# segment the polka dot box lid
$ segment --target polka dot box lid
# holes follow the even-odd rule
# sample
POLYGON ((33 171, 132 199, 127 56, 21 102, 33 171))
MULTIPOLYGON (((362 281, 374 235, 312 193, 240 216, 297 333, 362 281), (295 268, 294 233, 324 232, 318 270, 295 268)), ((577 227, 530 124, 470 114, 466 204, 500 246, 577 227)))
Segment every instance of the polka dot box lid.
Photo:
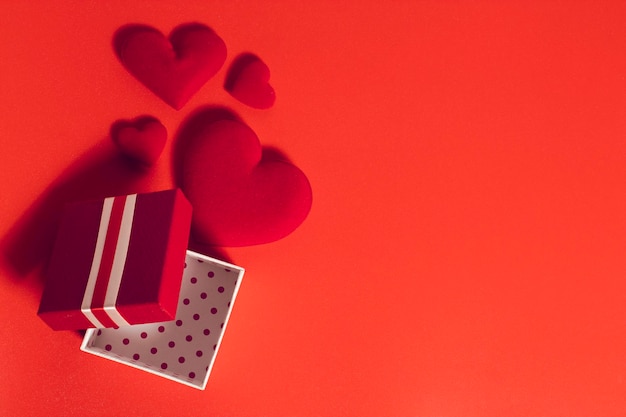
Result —
POLYGON ((205 388, 221 341, 244 273, 245 269, 187 250, 185 266, 178 307, 175 321, 134 325, 117 328, 88 329, 80 350, 103 357, 200 389, 205 388))

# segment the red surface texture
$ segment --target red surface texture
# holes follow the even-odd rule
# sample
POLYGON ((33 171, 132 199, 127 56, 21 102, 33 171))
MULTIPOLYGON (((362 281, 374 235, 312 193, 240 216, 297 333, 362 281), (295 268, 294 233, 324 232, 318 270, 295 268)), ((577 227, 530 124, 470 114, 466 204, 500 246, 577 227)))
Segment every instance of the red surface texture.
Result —
POLYGON ((0 416, 87 416, 452 417, 620 417, 626 415, 626 7, 623 1, 301 1, 31 1, 1 1, 0 101, 3 105, 0 163, 0 416), (277 149, 307 176, 314 196, 306 221, 284 239, 248 247, 195 249, 247 269, 206 390, 202 392, 79 351, 80 337, 72 332, 53 332, 35 315, 43 286, 41 278, 63 202, 167 189, 178 183, 182 128, 199 112, 222 109, 250 127, 265 147, 277 149), (128 23, 147 25, 164 34, 189 21, 207 25, 221 38, 228 49, 223 66, 177 111, 130 74, 117 57, 113 41, 116 31, 128 23), (147 114, 159 119, 169 133, 162 155, 151 168, 139 170, 120 155, 108 134, 112 122, 147 114), (277 101, 267 110, 252 108, 234 99, 223 87, 234 58, 246 52, 260 57, 270 70, 277 101))

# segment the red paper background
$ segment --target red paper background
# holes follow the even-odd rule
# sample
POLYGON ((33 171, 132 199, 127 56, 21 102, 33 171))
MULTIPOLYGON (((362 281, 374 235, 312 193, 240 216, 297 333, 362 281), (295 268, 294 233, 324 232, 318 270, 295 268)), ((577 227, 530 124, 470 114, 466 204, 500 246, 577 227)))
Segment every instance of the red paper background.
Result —
MULTIPOLYGON (((171 133, 165 153, 154 170, 128 187, 137 190, 161 189, 171 184, 170 149, 178 125, 199 105, 222 104, 234 110, 256 131, 263 143, 283 149, 309 176, 315 195, 310 217, 294 234, 274 244, 225 250, 230 260, 248 269, 207 391, 201 392, 79 351, 77 334, 52 332, 35 314, 41 289, 36 271, 20 275, 3 259, 0 274, 0 414, 8 416, 383 416, 626 416, 626 140, 626 4, 622 2, 343 2, 97 2, 2 2, 0 81, 1 123, 0 236, 6 236, 21 216, 50 186, 70 177, 69 194, 104 188, 100 168, 80 168, 87 158, 113 151, 107 133, 113 121, 148 113, 160 119, 171 133), (172 110, 131 77, 115 58, 110 41, 117 27, 130 22, 147 23, 165 32, 188 20, 207 23, 225 40, 229 51, 228 65, 239 52, 255 52, 270 66, 277 104, 266 112, 243 107, 222 90, 225 68, 180 111, 172 110)), ((124 174, 109 185, 124 192, 124 174)))

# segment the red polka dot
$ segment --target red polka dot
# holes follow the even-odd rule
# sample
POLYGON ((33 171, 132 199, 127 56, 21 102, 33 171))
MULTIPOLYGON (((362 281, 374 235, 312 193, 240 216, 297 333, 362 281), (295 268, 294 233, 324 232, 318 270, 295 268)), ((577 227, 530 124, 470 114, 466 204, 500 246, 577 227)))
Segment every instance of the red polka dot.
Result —
POLYGON ((150 351, 151 351, 152 354, 156 354, 158 350, 157 349, 156 347, 152 347, 150 351))
POLYGON ((194 284, 197 282, 197 278, 196 277, 192 277, 190 280, 191 283, 194 284))
POLYGON ((203 292, 200 294, 200 296, 202 299, 206 299, 207 297, 207 293, 203 292))
POLYGON ((219 293, 223 293, 224 291, 224 287, 220 286, 219 288, 218 286, 218 291, 219 293))
POLYGON ((212 309, 210 310, 212 314, 216 314, 218 310, 216 309, 218 308, 212 307, 214 308, 210 308, 212 309))
POLYGON ((185 362, 185 358, 181 356, 181 357, 178 358, 178 362, 182 364, 183 363, 185 362))
POLYGON ((105 350, 110 351, 112 348, 113 347, 109 344, 108 343, 105 347, 105 350))
POLYGON ((221 323, 220 326, 220 328, 223 328, 224 327, 224 323, 221 323))
POLYGON ((210 329, 206 328, 208 329, 204 329, 203 331, 204 335, 209 335, 210 333, 210 329))
POLYGON ((208 274, 207 274, 209 278, 213 278, 214 277, 214 273, 213 271, 209 271, 208 274))
POLYGON ((184 305, 188 305, 190 302, 191 301, 187 298, 186 297, 183 301, 183 302, 184 305))
POLYGON ((231 304, 230 300, 227 304, 227 305, 229 308, 231 304))
POLYGON ((193 317, 194 320, 199 320, 200 316, 199 314, 194 314, 193 317))
POLYGON ((123 342, 124 345, 128 345, 130 342, 128 338, 124 338, 122 342, 123 342))
POLYGON ((192 379, 195 378, 195 374, 194 372, 190 372, 188 376, 192 379))
POLYGON ((140 356, 140 355, 136 353, 133 355, 133 359, 135 360, 139 360, 140 356))
POLYGON ((146 339, 148 336, 149 335, 145 332, 142 332, 140 335, 140 336, 142 339, 146 339))
POLYGON ((158 332, 161 333, 163 333, 165 331, 165 327, 163 326, 159 326, 158 328, 158 332))
POLYGON ((213 350, 216 350, 216 345, 213 345, 213 350))
POLYGON ((176 322, 176 326, 180 327, 180 325, 181 327, 183 323, 182 320, 177 320, 176 322))
POLYGON ((201 357, 203 354, 204 353, 200 350, 198 350, 197 352, 196 350, 196 355, 197 357, 201 357))
POLYGON ((99 336, 102 334, 102 330, 98 330, 97 333, 98 337, 99 336))
POLYGON ((175 346, 175 342, 174 341, 170 341, 168 344, 169 347, 172 348, 175 346))
POLYGON ((197 259, 197 262, 202 263, 203 263, 203 260, 199 259, 197 259))
POLYGON ((230 269, 225 269, 224 268, 225 272, 230 272, 230 269))
POLYGON ((164 363, 161 364, 161 369, 165 370, 166 368, 167 370, 168 364, 164 362, 164 363))
POLYGON ((184 266, 184 268, 187 268, 187 264, 185 261, 184 266))
POLYGON ((186 341, 190 342, 193 339, 191 335, 187 335, 186 337, 186 341))

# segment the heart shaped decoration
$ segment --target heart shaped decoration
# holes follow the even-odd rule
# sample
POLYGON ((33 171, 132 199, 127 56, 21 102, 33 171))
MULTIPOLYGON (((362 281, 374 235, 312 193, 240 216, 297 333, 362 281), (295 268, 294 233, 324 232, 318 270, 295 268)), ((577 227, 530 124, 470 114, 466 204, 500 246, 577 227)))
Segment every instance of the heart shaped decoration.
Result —
POLYGON ((209 123, 196 131, 182 154, 181 187, 194 208, 191 233, 198 242, 209 245, 226 246, 246 246, 272 242, 287 236, 303 222, 310 210, 312 202, 312 193, 309 181, 303 172, 294 165, 280 157, 278 153, 264 151, 256 135, 247 125, 235 120, 220 120, 209 123))
POLYGON ((275 103, 275 91, 269 83, 270 73, 268 66, 259 58, 255 55, 245 53, 236 58, 230 68, 224 87, 232 96, 241 102, 251 107, 259 109, 268 109, 275 103))
POLYGON ((113 141, 121 152, 126 156, 139 163, 148 166, 152 165, 157 161, 163 150, 167 140, 167 131, 160 121, 153 117, 149 116, 142 116, 131 120, 120 120, 112 125, 110 134, 113 141))
POLYGON ((139 25, 131 25, 118 30, 114 38, 115 49, 121 62, 130 73, 155 94, 175 109, 180 110, 190 99, 222 66, 226 58, 226 46, 222 39, 212 30, 204 25, 195 23, 180 25, 172 31, 168 40, 163 34, 151 27, 139 25))

